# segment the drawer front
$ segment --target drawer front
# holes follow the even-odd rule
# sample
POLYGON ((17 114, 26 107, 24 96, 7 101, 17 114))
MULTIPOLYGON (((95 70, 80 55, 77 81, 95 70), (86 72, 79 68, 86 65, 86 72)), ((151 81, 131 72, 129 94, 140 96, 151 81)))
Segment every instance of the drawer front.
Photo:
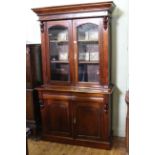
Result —
POLYGON ((46 100, 59 101, 70 101, 72 97, 68 94, 64 94, 50 93, 43 93, 42 96, 43 99, 46 100))

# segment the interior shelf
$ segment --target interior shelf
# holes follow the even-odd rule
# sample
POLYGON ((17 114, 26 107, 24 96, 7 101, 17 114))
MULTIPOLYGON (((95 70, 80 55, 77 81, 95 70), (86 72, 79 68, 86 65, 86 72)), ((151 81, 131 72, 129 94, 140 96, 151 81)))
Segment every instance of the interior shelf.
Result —
POLYGON ((69 63, 69 61, 57 60, 53 60, 55 61, 51 60, 51 63, 69 63))
POLYGON ((98 64, 100 62, 98 61, 79 61, 80 64, 98 64))
POLYGON ((95 43, 94 42, 98 43, 98 40, 78 40, 78 42, 85 43, 93 43, 91 42, 95 43))
POLYGON ((68 40, 50 40, 50 42, 55 43, 68 43, 68 40))

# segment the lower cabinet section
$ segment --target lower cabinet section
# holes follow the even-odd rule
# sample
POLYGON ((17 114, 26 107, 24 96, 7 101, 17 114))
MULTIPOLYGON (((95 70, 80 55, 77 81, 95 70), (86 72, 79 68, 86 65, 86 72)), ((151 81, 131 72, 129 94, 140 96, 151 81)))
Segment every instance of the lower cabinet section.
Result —
POLYGON ((58 142, 73 144, 87 146, 102 148, 106 149, 110 149, 111 145, 111 105, 109 101, 111 95, 107 94, 94 94, 84 93, 86 94, 80 93, 59 93, 44 91, 39 91, 40 101, 40 105, 42 125, 42 137, 47 140, 58 142))

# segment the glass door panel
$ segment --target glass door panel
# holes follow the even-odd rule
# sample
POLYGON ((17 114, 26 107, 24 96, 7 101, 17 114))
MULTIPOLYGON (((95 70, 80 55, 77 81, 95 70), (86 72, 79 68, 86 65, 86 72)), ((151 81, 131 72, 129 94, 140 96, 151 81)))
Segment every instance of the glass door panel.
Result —
POLYGON ((97 64, 92 64, 86 63, 88 64, 81 64, 80 62, 79 67, 79 71, 78 69, 79 73, 79 81, 84 82, 95 82, 99 81, 99 65, 97 64))
POLYGON ((62 81, 68 81, 70 80, 69 67, 69 58, 68 60, 69 53, 68 36, 68 28, 61 26, 52 26, 54 27, 50 27, 48 31, 49 40, 49 44, 50 62, 50 68, 51 80, 62 81))
POLYGON ((85 24, 78 26, 77 31, 77 36, 78 56, 78 80, 82 82, 98 82, 99 80, 99 47, 98 43, 99 35, 98 25, 90 23, 86 23, 88 24, 85 24))

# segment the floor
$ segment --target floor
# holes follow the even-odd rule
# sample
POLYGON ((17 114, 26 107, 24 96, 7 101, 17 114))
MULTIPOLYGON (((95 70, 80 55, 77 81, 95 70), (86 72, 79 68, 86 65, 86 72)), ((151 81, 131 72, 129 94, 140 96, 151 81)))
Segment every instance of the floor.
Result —
POLYGON ((93 148, 87 147, 78 146, 65 144, 54 143, 45 141, 39 140, 28 139, 29 155, 126 155, 125 147, 124 142, 124 138, 114 138, 113 146, 111 150, 106 150, 93 148))

